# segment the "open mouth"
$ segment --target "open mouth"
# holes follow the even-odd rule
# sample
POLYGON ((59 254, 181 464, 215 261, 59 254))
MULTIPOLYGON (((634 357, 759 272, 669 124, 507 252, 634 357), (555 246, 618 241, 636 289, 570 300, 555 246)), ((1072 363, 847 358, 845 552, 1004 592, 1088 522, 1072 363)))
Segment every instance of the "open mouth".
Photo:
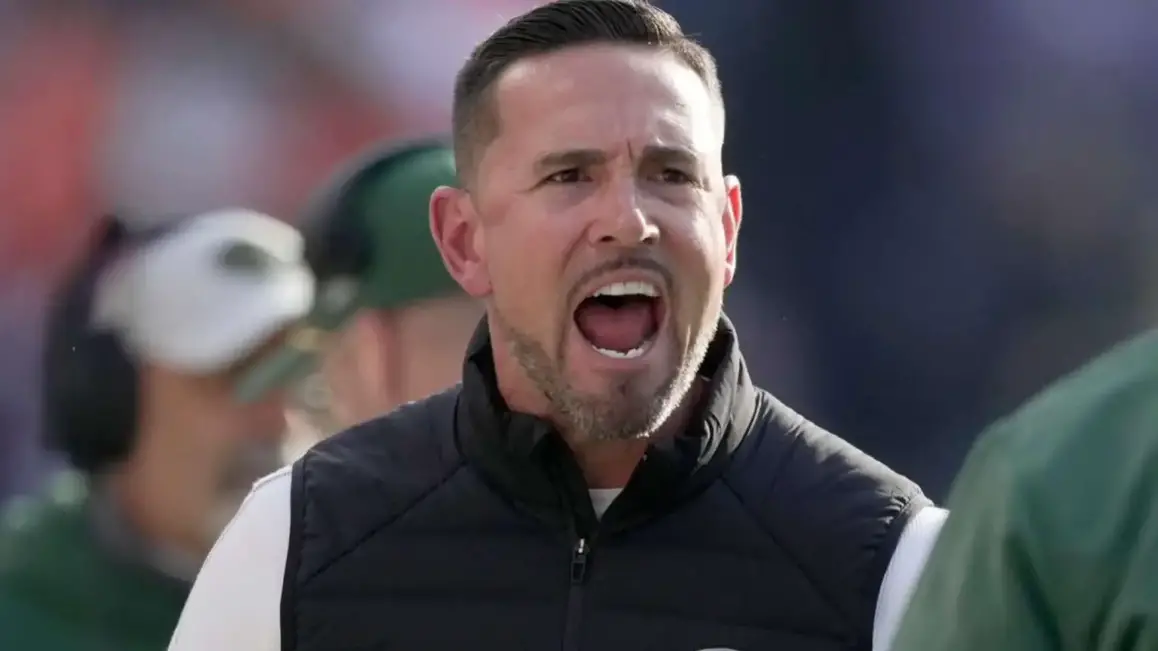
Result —
POLYGON ((646 353, 660 331, 664 315, 664 301, 658 286, 648 281, 611 282, 598 288, 580 303, 574 312, 574 321, 583 338, 598 352, 607 357, 617 359, 635 359, 646 353))

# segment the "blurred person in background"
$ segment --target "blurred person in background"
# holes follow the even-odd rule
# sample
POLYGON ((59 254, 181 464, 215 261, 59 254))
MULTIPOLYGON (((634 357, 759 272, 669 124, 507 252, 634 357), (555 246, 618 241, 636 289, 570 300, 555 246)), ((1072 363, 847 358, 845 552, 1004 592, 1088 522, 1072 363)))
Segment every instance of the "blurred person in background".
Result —
POLYGON ((0 520, 0 649, 58 651, 109 649, 151 651, 165 647, 201 561, 256 479, 281 465, 284 416, 281 395, 272 392, 261 402, 243 405, 234 398, 235 383, 252 359, 277 341, 287 327, 304 317, 312 305, 315 281, 304 261, 302 236, 293 227, 258 213, 230 209, 183 219, 163 230, 134 235, 113 217, 105 221, 96 249, 59 291, 49 313, 43 362, 44 417, 49 438, 76 469, 55 481, 46 495, 14 502, 0 520))
POLYGON ((1110 651, 1153 651, 1158 643, 1158 332, 1152 332, 1118 347, 1045 391, 1014 415, 998 422, 980 437, 955 485, 949 503, 952 511, 903 620, 893 651, 1053 651, 1063 649, 1110 651))
POLYGON ((445 269, 429 228, 429 199, 436 187, 456 184, 453 150, 444 141, 432 139, 384 146, 362 155, 326 185, 302 222, 306 233, 306 256, 318 280, 318 299, 310 316, 288 339, 283 349, 254 368, 239 386, 241 399, 259 399, 275 387, 296 386, 295 406, 310 419, 307 427, 294 431, 297 450, 322 436, 360 423, 455 384, 461 377, 462 355, 483 311, 481 304, 465 294, 445 269), (302 377, 320 363, 319 372, 302 377))
POLYGON ((39 488, 54 459, 38 450, 36 341, 48 292, 83 253, 94 227, 88 215, 114 205, 139 219, 161 214, 195 214, 226 205, 244 205, 269 214, 297 216, 305 199, 341 162, 380 139, 413 137, 445 130, 454 71, 477 38, 533 0, 370 0, 353 4, 311 0, 196 0, 192 2, 66 2, 0 2, 0 214, 0 372, 0 411, 12 414, 0 433, 0 499, 39 488), (435 30, 438 40, 423 37, 435 30))

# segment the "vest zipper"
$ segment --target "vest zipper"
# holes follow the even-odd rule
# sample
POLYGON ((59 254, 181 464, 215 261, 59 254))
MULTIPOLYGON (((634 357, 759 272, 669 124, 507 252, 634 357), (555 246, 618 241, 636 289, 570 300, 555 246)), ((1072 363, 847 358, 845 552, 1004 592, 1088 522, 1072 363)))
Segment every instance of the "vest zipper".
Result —
POLYGON ((567 651, 579 651, 579 646, 583 591, 590 560, 590 544, 587 538, 578 538, 572 550, 570 565, 570 586, 568 596, 567 609, 562 650, 567 651))

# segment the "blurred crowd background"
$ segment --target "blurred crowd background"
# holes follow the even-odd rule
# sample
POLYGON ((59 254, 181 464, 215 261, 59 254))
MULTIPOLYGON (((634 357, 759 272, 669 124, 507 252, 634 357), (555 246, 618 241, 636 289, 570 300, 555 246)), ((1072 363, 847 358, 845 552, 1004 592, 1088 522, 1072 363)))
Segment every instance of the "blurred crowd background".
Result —
MULTIPOLYGON (((973 437, 985 424, 1112 342, 1155 323, 1158 301, 1158 82, 1158 4, 1119 1, 809 2, 802 0, 671 0, 663 3, 718 56, 729 114, 726 167, 744 180, 745 210, 738 280, 727 301, 756 379, 802 412, 921 482, 933 497, 942 497, 973 437)), ((51 2, 0 0, 0 499, 35 488, 54 461, 40 449, 37 387, 41 325, 47 294, 87 245, 92 218, 111 209, 144 221, 227 205, 248 206, 292 219, 311 190, 340 160, 381 139, 433 134, 447 129, 453 75, 473 45, 533 0, 58 0, 51 2)))

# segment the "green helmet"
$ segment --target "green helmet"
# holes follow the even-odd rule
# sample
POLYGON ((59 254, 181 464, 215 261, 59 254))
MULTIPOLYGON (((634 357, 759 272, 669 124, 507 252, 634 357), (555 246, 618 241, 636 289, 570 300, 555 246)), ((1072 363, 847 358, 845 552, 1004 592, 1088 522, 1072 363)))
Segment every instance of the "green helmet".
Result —
POLYGON ((241 380, 237 388, 238 397, 245 401, 257 399, 273 388, 285 386, 307 375, 315 366, 321 337, 340 328, 362 308, 389 309, 462 291, 446 270, 429 228, 429 201, 434 190, 441 185, 457 185, 453 151, 443 140, 430 140, 391 146, 357 158, 354 165, 326 185, 301 224, 306 236, 306 256, 318 282, 314 308, 279 351, 260 361, 241 380))

